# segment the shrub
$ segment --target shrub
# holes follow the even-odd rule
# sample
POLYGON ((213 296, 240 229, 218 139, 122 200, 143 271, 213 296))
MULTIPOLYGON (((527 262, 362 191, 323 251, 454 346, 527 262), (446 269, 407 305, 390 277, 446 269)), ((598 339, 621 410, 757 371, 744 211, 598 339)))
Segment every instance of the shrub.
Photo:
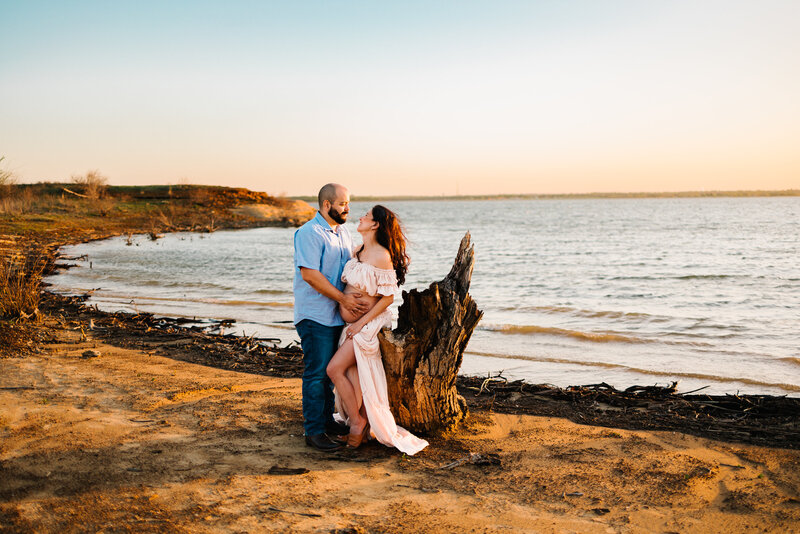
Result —
POLYGON ((108 186, 108 178, 100 174, 98 170, 92 170, 83 175, 74 175, 70 178, 72 183, 80 186, 84 195, 90 199, 100 199, 105 193, 108 186))
MULTIPOLYGON (((7 198, 10 194, 13 186, 16 182, 16 178, 13 172, 4 168, 0 168, 0 199, 7 198)), ((6 157, 0 157, 0 162, 1 164, 6 157)))

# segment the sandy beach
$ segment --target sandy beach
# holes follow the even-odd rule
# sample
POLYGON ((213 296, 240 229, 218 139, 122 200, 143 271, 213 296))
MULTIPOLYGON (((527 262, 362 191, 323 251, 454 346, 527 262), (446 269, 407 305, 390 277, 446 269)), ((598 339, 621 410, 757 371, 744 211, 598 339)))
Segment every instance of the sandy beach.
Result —
POLYGON ((160 355, 159 345, 130 350, 106 344, 81 327, 48 319, 37 355, 3 360, 0 387, 0 529, 10 532, 509 532, 797 532, 800 528, 800 451, 724 443, 673 432, 630 431, 575 424, 563 419, 476 411, 454 432, 431 437, 431 447, 411 458, 373 442, 354 452, 323 454, 305 446, 302 436, 299 379, 270 377, 213 368, 160 355))

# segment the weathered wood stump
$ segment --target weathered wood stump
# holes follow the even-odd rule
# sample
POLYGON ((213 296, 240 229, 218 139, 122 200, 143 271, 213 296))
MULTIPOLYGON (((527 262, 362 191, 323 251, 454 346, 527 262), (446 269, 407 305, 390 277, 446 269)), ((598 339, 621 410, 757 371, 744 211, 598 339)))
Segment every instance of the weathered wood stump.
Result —
POLYGON ((456 380, 465 348, 475 327, 483 314, 468 292, 474 264, 474 250, 468 232, 462 240, 451 271, 442 281, 435 282, 421 292, 416 289, 402 293, 403 302, 398 310, 398 327, 392 331, 386 329, 378 334, 387 381, 388 391, 392 412, 398 424, 414 432, 427 432, 433 430, 450 428, 467 414, 466 401, 456 392, 456 380))

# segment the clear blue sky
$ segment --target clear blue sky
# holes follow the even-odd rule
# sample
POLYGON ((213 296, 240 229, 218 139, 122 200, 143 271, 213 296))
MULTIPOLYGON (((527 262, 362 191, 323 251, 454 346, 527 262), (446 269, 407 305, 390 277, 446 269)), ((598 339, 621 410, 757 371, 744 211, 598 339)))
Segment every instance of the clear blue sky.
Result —
POLYGON ((800 188, 800 1, 788 1, 321 2, 70 2, 0 1, 0 155, 22 181, 61 180, 97 168, 114 184, 197 183, 242 186, 273 193, 312 194, 326 181, 341 181, 355 194, 454 194, 800 188))

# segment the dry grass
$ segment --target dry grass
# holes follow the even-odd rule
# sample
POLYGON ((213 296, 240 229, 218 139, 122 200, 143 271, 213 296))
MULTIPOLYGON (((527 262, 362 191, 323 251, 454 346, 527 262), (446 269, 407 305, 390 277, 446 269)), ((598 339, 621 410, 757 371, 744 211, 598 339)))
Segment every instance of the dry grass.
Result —
POLYGON ((10 257, 0 258, 0 318, 7 319, 38 319, 42 276, 49 264, 48 256, 41 249, 34 247, 28 247, 20 254, 10 257))
POLYGON ((86 194, 84 198, 66 193, 66 184, 49 183, 30 185, 9 185, 7 194, 0 196, 0 215, 32 217, 39 215, 47 216, 64 215, 71 217, 86 216, 93 216, 107 217, 113 213, 118 204, 117 199, 107 196, 100 198, 90 199, 86 194))
POLYGON ((25 213, 29 213, 41 204, 41 199, 37 197, 31 189, 23 189, 16 192, 12 185, 7 186, 4 194, 0 196, 0 214, 16 215, 20 215, 25 213))
POLYGON ((104 213, 108 213, 114 206, 115 202, 111 199, 88 200, 62 195, 55 195, 49 192, 39 191, 35 187, 11 186, 9 193, 4 196, 0 196, 0 214, 16 216, 34 214, 77 213, 85 212, 90 209, 104 213))

